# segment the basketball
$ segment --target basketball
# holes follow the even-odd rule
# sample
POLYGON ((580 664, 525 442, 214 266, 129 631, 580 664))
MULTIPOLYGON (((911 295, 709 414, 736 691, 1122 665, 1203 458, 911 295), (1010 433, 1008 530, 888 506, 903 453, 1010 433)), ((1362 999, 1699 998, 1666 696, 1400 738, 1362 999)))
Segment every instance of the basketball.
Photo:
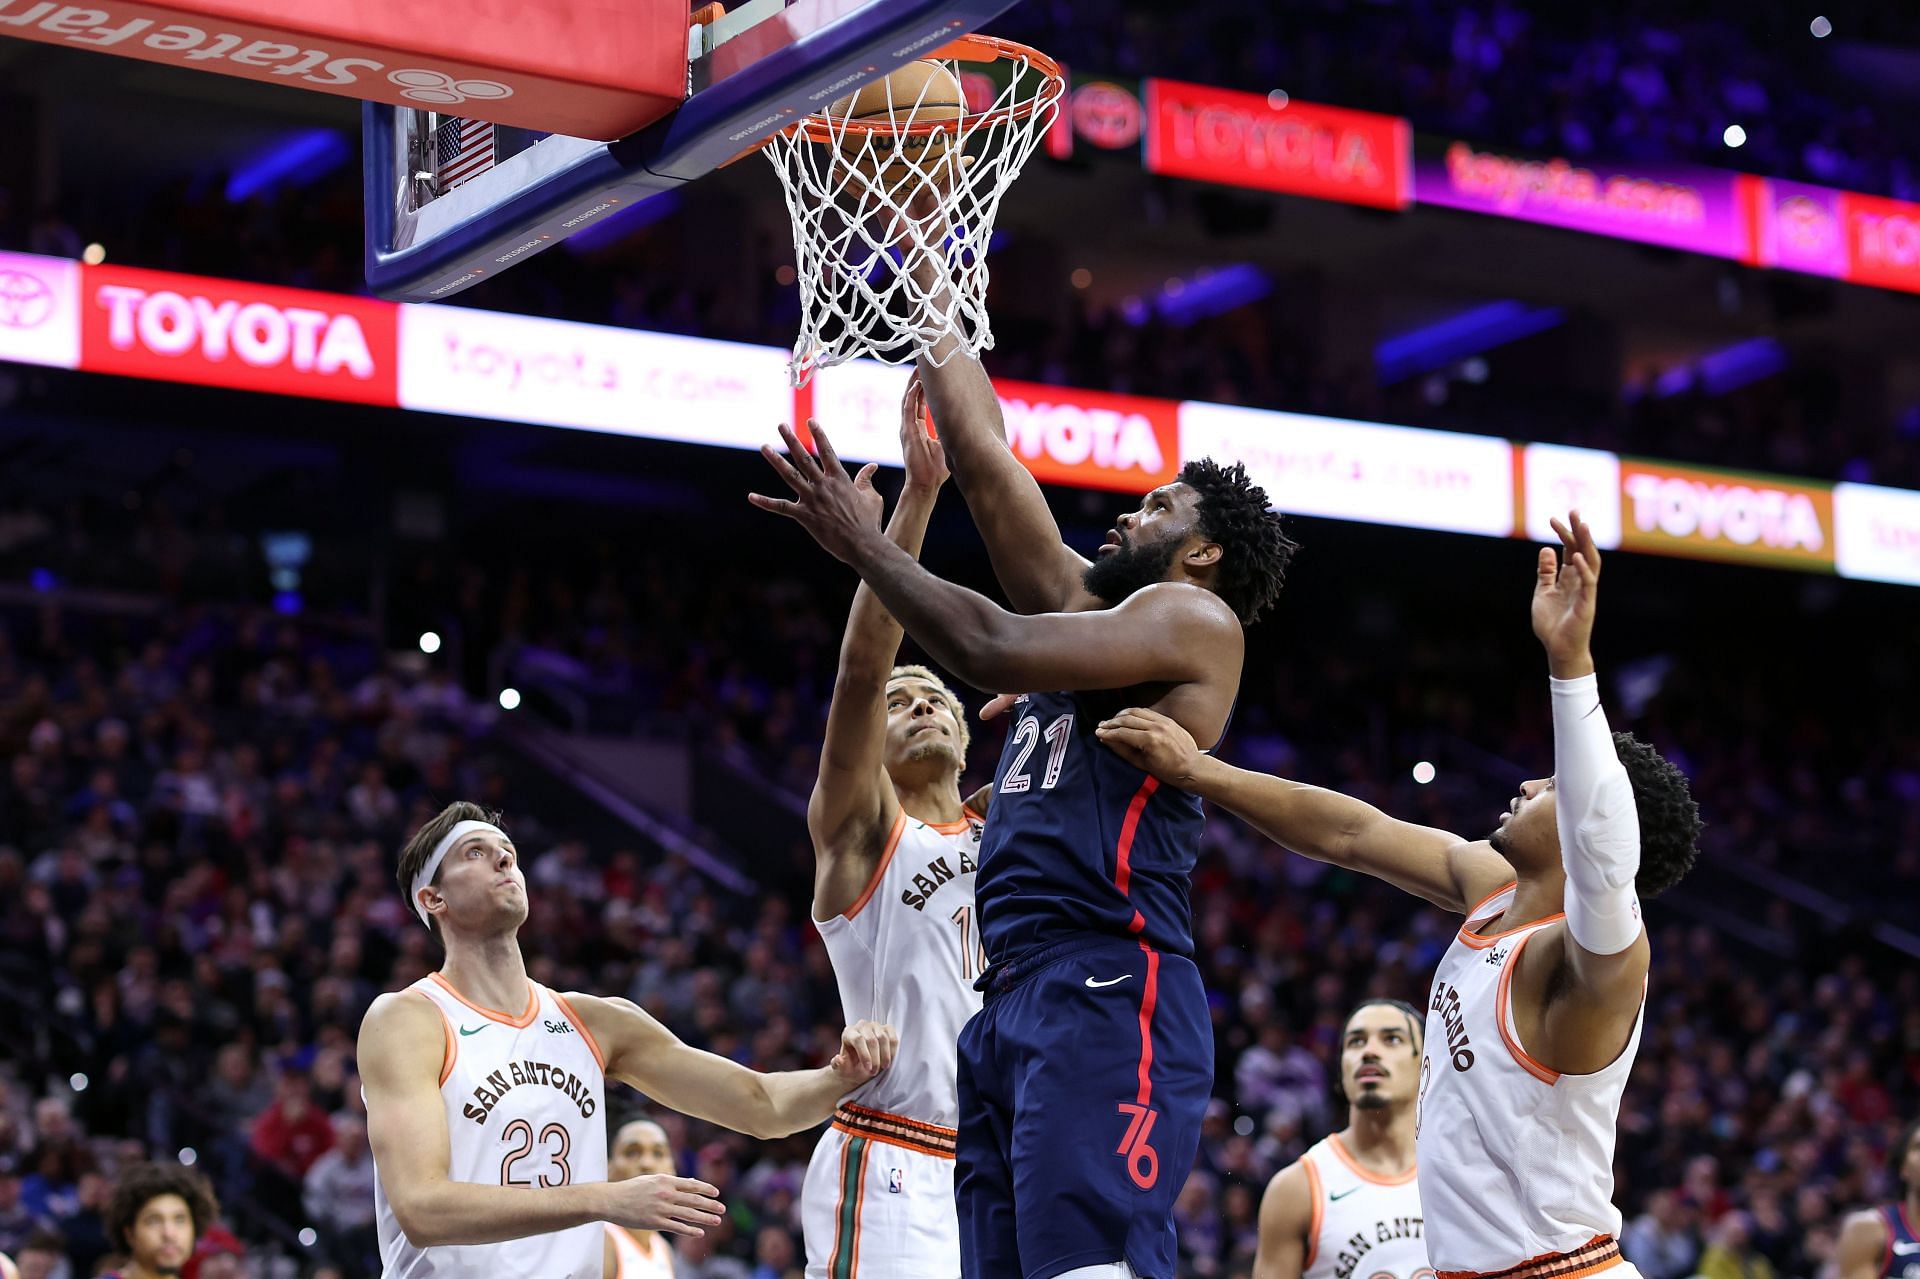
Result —
MULTIPOLYGON (((851 95, 837 100, 829 107, 829 118, 851 124, 888 122, 897 127, 961 119, 967 110, 963 88, 956 74, 942 62, 921 60, 907 65, 851 95)), ((871 184, 876 180, 881 191, 902 202, 913 194, 916 176, 924 175, 940 183, 947 177, 944 159, 951 150, 955 133, 944 130, 900 135, 849 127, 840 143, 840 163, 871 184)))

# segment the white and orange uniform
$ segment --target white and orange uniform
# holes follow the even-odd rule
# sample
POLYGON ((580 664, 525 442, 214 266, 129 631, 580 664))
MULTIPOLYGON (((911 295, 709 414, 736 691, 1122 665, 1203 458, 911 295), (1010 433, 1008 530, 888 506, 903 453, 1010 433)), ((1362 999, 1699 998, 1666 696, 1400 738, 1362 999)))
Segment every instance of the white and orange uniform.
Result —
MULTIPOLYGON (((408 987, 436 1005, 446 1032, 440 1087, 450 1136, 449 1180, 465 1183, 543 1187, 607 1180, 603 1055, 585 1026, 562 997, 530 980, 525 1011, 512 1019, 469 1003, 437 972, 408 987)), ((376 1169, 375 1200, 384 1279, 492 1279, 504 1275, 538 1275, 546 1279, 601 1279, 605 1265, 601 1223, 495 1244, 416 1247, 403 1234, 376 1169)))
POLYGON ((973 985, 985 967, 973 889, 983 820, 969 809, 963 821, 934 827, 901 813, 889 835, 879 866, 861 897, 840 916, 816 922, 832 961, 847 1023, 865 1019, 896 1026, 901 1040, 892 1065, 839 1108, 809 1163, 801 1203, 809 1279, 957 1279, 961 1269, 954 1190, 957 1042, 961 1027, 982 1005, 973 985))
POLYGON ((627 1230, 608 1223, 604 1226, 608 1237, 612 1240, 616 1256, 616 1267, 604 1279, 674 1279, 673 1253, 663 1236, 656 1232, 651 1234, 650 1246, 644 1249, 627 1230))
POLYGON ((1343 1144, 1340 1134, 1333 1134, 1312 1146, 1300 1159, 1308 1180, 1313 1206, 1301 1279, 1433 1279, 1424 1239, 1422 1207, 1414 1169, 1397 1179, 1386 1179, 1362 1167, 1343 1144))
POLYGON ((1595 1073, 1567 1076, 1530 1058, 1518 1036, 1512 1008, 1511 979, 1524 946, 1544 928, 1565 917, 1558 914, 1483 937, 1474 928, 1508 910, 1516 891, 1511 884, 1475 907, 1438 966, 1429 1003, 1417 1125, 1419 1188, 1427 1219, 1427 1249, 1440 1279, 1568 1279, 1612 1270, 1616 1279, 1633 1279, 1638 1273, 1622 1259, 1617 1242, 1622 1216, 1611 1202, 1616 1122, 1622 1094, 1640 1042, 1641 1017, 1619 1057, 1595 1073))

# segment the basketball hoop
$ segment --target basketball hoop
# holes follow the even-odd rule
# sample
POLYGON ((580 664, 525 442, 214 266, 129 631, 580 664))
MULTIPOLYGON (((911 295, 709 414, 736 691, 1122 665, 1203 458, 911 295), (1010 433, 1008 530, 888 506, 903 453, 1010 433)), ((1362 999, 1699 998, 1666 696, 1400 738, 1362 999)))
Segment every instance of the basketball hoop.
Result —
POLYGON ((945 338, 974 357, 994 344, 985 304, 988 282, 987 251, 1000 201, 1055 118, 1066 85, 1056 62, 1025 45, 989 37, 966 35, 934 55, 966 90, 964 109, 937 101, 929 78, 911 99, 895 101, 895 80, 880 81, 859 97, 880 94, 885 107, 856 113, 854 96, 788 126, 764 149, 781 179, 793 226, 803 321, 789 366, 794 386, 804 385, 815 370, 867 356, 898 365, 924 356, 942 363, 952 352, 935 349, 945 338), (966 72, 964 64, 989 64, 992 70, 966 72))

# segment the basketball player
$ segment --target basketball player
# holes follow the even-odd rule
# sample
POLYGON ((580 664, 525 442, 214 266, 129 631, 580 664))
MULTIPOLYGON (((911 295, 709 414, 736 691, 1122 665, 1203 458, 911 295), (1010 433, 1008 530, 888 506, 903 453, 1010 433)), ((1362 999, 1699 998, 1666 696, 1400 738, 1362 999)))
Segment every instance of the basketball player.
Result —
POLYGON ((1851 1215, 1844 1224, 1838 1247, 1839 1279, 1920 1279, 1920 1120, 1909 1125, 1889 1155, 1893 1172, 1903 1191, 1900 1201, 1851 1215))
POLYGON ((198 1238, 213 1224, 219 1209, 206 1179, 180 1165, 142 1162, 127 1169, 116 1182, 108 1202, 105 1224, 107 1236, 114 1247, 125 1250, 128 1259, 110 1279, 154 1279, 178 1275, 194 1254, 198 1238))
POLYGON ((1633 1275, 1615 1241, 1621 1218, 1611 1202, 1613 1149, 1619 1102, 1638 1044, 1650 952, 1638 901, 1676 883, 1693 863, 1700 823, 1683 774, 1643 742, 1609 733, 1589 648, 1601 555, 1578 513, 1554 525, 1566 547, 1564 566, 1550 547, 1540 551, 1532 607, 1532 626, 1549 657, 1556 769, 1553 778, 1525 782, 1489 838, 1478 841, 1393 820, 1365 803, 1326 790, 1235 769, 1198 753, 1186 728, 1152 711, 1127 711, 1100 726, 1101 740, 1164 779, 1235 813, 1277 842, 1302 854, 1380 877, 1467 918, 1437 970, 1429 1004, 1418 1118, 1419 1185, 1430 1257, 1442 1279, 1562 1279, 1614 1269, 1633 1275))
POLYGON ((1316 1143, 1300 1159, 1274 1176, 1261 1202, 1254 1279, 1341 1279, 1359 1274, 1379 1279, 1431 1279, 1416 1179, 1414 1114, 1421 1055, 1421 1034, 1415 1009, 1399 1000, 1364 1000, 1349 1016, 1343 1034, 1340 1068, 1341 1088, 1348 1105, 1348 1126, 1316 1143))
POLYGON ((398 878, 407 901, 446 949, 443 969, 374 1002, 362 1023, 358 1053, 374 1157, 377 1224, 387 1279, 516 1274, 599 1279, 605 1255, 602 1223, 695 1236, 721 1219, 715 1188, 693 1179, 651 1175, 608 1183, 603 1082, 617 1078, 665 1106, 762 1138, 786 1135, 825 1121, 840 1098, 891 1063, 896 1039, 892 1028, 865 1023, 848 1027, 829 1067, 767 1075, 689 1047, 631 1001, 553 992, 529 980, 516 936, 529 911, 525 883, 511 839, 479 805, 457 801, 420 829, 401 853, 398 878))
MULTIPOLYGON (((660 1231, 632 1229, 607 1223, 605 1227, 604 1279, 674 1279, 673 1252, 660 1231)), ((644 1176, 672 1177, 675 1167, 670 1140, 662 1125, 648 1119, 636 1119, 623 1124, 612 1141, 608 1165, 608 1181, 617 1182, 644 1176)))
POLYGON ((1209 743, 1223 735, 1241 674, 1245 627, 1275 600, 1293 545, 1242 468, 1195 462, 1121 518, 1092 565, 1064 546, 1037 484, 1007 448, 994 393, 978 365, 955 351, 942 367, 921 368, 947 455, 1018 614, 930 574, 880 533, 878 496, 852 482, 816 423, 817 458, 783 427, 789 455, 762 451, 795 493, 793 501, 754 496, 759 508, 790 516, 857 572, 911 636, 951 673, 976 687, 1056 690, 1025 695, 1002 755, 976 877, 987 999, 959 1039, 957 1187, 963 1274, 969 1279, 1172 1278, 1176 1259, 1172 1202, 1190 1169, 1213 1076, 1211 1023, 1193 953, 1188 887, 1203 818, 1197 799, 1167 789, 1093 740, 1091 726, 1123 705, 1148 701, 1209 743))
MULTIPOLYGON (((830 953, 847 1018, 903 1026, 894 1066, 840 1106, 810 1161, 801 1203, 808 1279, 839 1279, 856 1274, 902 1279, 957 1279, 960 1265, 954 1186, 956 1039, 981 1002, 973 984, 983 968, 973 886, 984 812, 964 803, 958 787, 969 739, 963 708, 951 691, 924 666, 893 666, 903 632, 864 583, 856 591, 845 631, 817 780, 807 814, 817 864, 812 915, 830 953)), ((909 381, 899 423, 907 478, 886 535, 907 554, 917 556, 947 468, 940 449, 924 428, 924 396, 917 379, 909 381)))

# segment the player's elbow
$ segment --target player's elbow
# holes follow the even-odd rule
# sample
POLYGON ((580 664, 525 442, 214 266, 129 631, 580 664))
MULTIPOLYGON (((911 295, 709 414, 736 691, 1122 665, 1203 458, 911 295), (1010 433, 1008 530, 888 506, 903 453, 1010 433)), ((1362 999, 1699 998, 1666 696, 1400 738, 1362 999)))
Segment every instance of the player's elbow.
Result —
POLYGON ((448 1214, 434 1211, 428 1200, 430 1196, 422 1192, 403 1193, 390 1196, 389 1202, 396 1222, 410 1246, 420 1249, 461 1242, 446 1228, 448 1214))

